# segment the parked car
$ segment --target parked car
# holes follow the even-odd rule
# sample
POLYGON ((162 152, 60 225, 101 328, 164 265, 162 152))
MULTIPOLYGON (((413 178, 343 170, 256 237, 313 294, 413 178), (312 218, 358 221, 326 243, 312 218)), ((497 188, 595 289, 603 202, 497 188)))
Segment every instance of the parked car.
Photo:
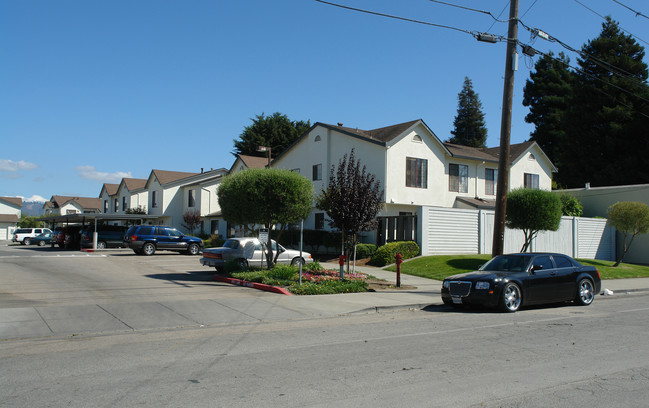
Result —
MULTIPOLYGON (((127 229, 125 226, 98 226, 97 229, 98 234, 97 241, 97 249, 101 249, 119 247, 125 247, 124 239, 124 235, 127 229)), ((82 248, 93 248, 93 235, 95 230, 94 226, 83 229, 80 239, 82 248)))
POLYGON ((38 235, 31 240, 31 244, 34 245, 42 246, 49 245, 53 236, 54 232, 45 232, 38 235))
MULTIPOLYGON (((260 267, 266 264, 265 252, 260 241, 256 238, 230 238, 225 241, 222 247, 216 248, 208 248, 203 251, 203 256, 200 260, 200 263, 205 266, 215 267, 218 270, 222 270, 226 263, 230 261, 236 261, 244 268, 250 266, 260 267)), ((301 258, 299 250, 287 249, 273 240, 271 240, 272 250, 274 256, 279 251, 276 263, 296 265, 302 264, 313 261, 311 254, 303 251, 301 258)))
POLYGON ((567 255, 552 253, 520 253, 496 256, 478 269, 478 271, 450 276, 444 279, 441 291, 442 301, 448 305, 481 305, 500 308, 503 312, 515 312, 522 306, 573 301, 579 305, 590 305, 601 288, 600 274, 595 267, 583 265, 567 255))
POLYGON ((64 228, 63 248, 68 249, 81 249, 81 231, 84 226, 76 225, 68 226, 64 228))
POLYGON ((166 250, 182 252, 192 255, 198 255, 203 247, 203 241, 199 238, 187 235, 185 235, 176 229, 168 226, 137 225, 129 228, 124 237, 124 243, 133 250, 136 254, 143 255, 152 255, 158 250, 166 250))
POLYGON ((12 238, 12 242, 19 242, 24 245, 30 245, 33 238, 42 233, 47 232, 51 232, 50 228, 17 228, 13 233, 12 238))

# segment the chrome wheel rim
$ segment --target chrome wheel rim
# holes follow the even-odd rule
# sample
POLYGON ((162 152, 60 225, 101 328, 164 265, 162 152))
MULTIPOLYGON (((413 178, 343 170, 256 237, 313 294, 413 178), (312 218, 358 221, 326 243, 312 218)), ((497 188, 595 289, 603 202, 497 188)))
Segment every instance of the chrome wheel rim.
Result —
POLYGON ((143 249, 143 251, 146 255, 150 255, 153 254, 153 250, 154 248, 152 244, 146 244, 143 249))
POLYGON ((193 244, 194 245, 190 245, 189 250, 190 254, 195 255, 199 253, 199 249, 197 245, 193 244))
POLYGON ((514 311, 518 309, 521 303, 521 297, 520 292, 517 286, 513 285, 510 285, 505 288, 505 291, 503 297, 504 303, 506 308, 512 311, 514 311))
POLYGON ((100 241, 100 242, 97 243, 97 249, 105 249, 105 243, 100 241))
POLYGON ((581 281, 579 288, 579 296, 583 304, 591 304, 595 296, 592 283, 589 280, 585 279, 581 281))

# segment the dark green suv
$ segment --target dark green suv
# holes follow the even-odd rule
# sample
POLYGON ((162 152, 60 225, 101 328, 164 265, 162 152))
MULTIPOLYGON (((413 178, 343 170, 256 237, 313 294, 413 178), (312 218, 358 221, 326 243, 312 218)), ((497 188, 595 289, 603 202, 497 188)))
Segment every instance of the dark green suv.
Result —
POLYGON ((136 254, 149 256, 154 254, 158 250, 167 250, 181 252, 191 255, 198 255, 202 251, 203 245, 203 241, 199 238, 191 236, 185 235, 176 229, 168 226, 137 225, 129 228, 124 237, 124 243, 133 250, 136 254))

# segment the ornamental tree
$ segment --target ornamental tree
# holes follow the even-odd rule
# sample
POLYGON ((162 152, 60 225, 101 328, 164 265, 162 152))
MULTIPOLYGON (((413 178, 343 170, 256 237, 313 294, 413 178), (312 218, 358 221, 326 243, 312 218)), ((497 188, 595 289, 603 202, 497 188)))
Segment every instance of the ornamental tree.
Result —
POLYGON ((559 229, 562 213, 562 207, 560 198, 555 194, 549 191, 534 189, 519 188, 511 191, 507 196, 506 215, 506 219, 505 223, 508 228, 519 229, 523 231, 525 237, 525 241, 520 252, 525 252, 528 250, 532 240, 536 237, 539 231, 555 231, 559 229))
POLYGON ((380 183, 373 174, 367 173, 365 164, 361 167, 360 161, 355 158, 354 149, 352 149, 350 155, 345 154, 339 162, 337 169, 333 164, 330 170, 329 185, 316 198, 316 207, 326 212, 329 218, 329 226, 342 231, 342 239, 343 247, 347 242, 347 255, 357 242, 357 234, 362 231, 369 231, 376 228, 377 222, 376 217, 382 207, 383 199, 383 191, 380 187, 380 183))
POLYGON ((623 234, 623 251, 620 257, 613 266, 616 267, 621 263, 636 235, 641 234, 649 233, 649 206, 641 202, 618 202, 608 208, 607 213, 610 224, 623 234), (630 234, 630 238, 627 244, 627 239, 630 234))
MULTIPOLYGON (((260 225, 270 230, 278 224, 284 225, 297 222, 306 218, 311 211, 313 198, 313 188, 311 182, 306 178, 298 173, 282 169, 249 169, 225 176, 218 189, 218 200, 224 219, 232 224, 243 225, 260 225)), ((269 268, 275 264, 277 255, 274 259, 271 246, 267 244, 266 257, 269 268)))

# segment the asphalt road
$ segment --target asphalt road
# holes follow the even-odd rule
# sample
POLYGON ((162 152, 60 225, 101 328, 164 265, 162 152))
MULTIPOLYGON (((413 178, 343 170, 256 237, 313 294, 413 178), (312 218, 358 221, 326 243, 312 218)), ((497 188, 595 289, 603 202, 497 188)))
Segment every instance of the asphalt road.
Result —
MULTIPOLYGON (((590 307, 562 306, 535 307, 511 315, 476 309, 459 310, 435 305, 424 309, 315 318, 253 319, 226 324, 104 332, 3 339, 0 343, 0 407, 48 406, 53 407, 122 407, 145 406, 186 407, 424 407, 645 407, 649 398, 649 295, 599 298, 590 307)), ((0 250, 0 309, 39 304, 47 308, 85 304, 118 305, 144 298, 150 303, 187 300, 194 296, 214 300, 215 290, 222 299, 257 302, 274 295, 231 286, 221 286, 202 278, 187 282, 172 264, 193 258, 175 255, 146 258, 131 257, 67 258, 51 262, 29 256, 15 257, 0 250), (87 266, 90 261, 92 272, 76 270, 87 266), (42 285, 29 290, 30 283, 42 285)))

